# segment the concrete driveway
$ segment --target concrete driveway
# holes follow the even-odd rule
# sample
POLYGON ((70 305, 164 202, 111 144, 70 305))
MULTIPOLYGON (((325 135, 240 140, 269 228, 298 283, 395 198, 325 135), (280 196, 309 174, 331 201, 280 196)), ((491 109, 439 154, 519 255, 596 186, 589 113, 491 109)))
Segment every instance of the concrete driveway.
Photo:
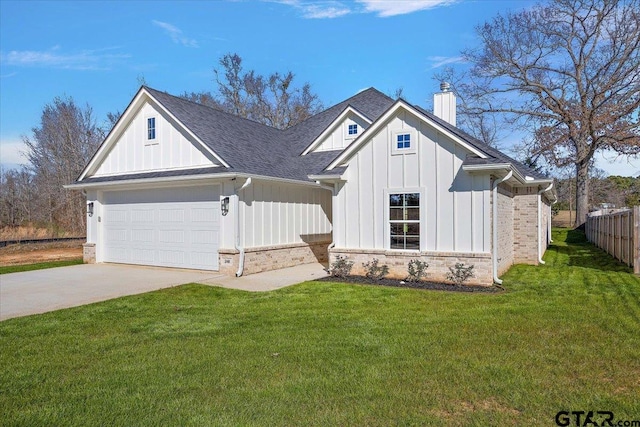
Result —
POLYGON ((0 320, 51 311, 110 299, 122 296, 142 293, 192 282, 202 282, 222 277, 219 273, 198 271, 113 264, 84 264, 79 265, 0 275, 0 320))
POLYGON ((84 264, 79 265, 0 275, 0 320, 52 311, 106 300, 123 296, 143 293, 192 282, 248 291, 268 291, 319 278, 327 275, 322 264, 309 264, 245 276, 238 278, 225 276, 215 272, 114 264, 84 264))

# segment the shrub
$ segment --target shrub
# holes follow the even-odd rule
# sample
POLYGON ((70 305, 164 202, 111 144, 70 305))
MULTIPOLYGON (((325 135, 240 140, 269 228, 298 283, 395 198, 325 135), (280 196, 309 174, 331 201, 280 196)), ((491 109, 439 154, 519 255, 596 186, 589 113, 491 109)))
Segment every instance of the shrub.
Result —
POLYGON ((421 280, 426 275, 426 271, 429 266, 427 263, 416 259, 409 261, 408 268, 408 275, 405 280, 409 282, 417 282, 421 280))
POLYGON ((349 276, 354 263, 353 261, 349 261, 347 257, 342 256, 338 255, 335 260, 330 267, 330 274, 335 277, 344 277, 349 276))
POLYGON ((377 280, 381 280, 389 273, 389 269, 387 265, 378 266, 379 260, 375 258, 369 262, 363 263, 363 267, 365 268, 366 272, 366 277, 370 279, 377 280))
POLYGON ((463 285, 469 278, 474 277, 473 268, 474 270, 474 265, 467 266, 463 263, 456 263, 454 267, 449 267, 450 273, 447 274, 447 279, 453 282, 458 285, 463 285))

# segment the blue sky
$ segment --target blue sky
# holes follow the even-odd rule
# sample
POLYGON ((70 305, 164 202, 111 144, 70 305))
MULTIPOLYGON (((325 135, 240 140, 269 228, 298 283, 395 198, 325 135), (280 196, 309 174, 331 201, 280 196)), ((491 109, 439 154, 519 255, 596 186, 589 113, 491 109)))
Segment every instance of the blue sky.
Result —
MULTIPOLYGON (((445 65, 459 61, 460 49, 475 46, 474 27, 490 19, 498 13, 529 7, 535 2, 528 0, 402 0, 312 1, 299 0, 257 1, 228 0, 184 2, 160 1, 0 1, 0 161, 5 167, 23 163, 21 135, 30 135, 32 127, 38 125, 42 108, 56 96, 71 95, 77 103, 91 105, 99 122, 103 123, 108 112, 122 111, 136 92, 142 78, 152 87, 174 94, 190 91, 215 90, 212 70, 221 56, 229 52, 239 53, 246 68, 262 73, 294 71, 298 85, 308 81, 327 107, 371 86, 390 94, 402 86, 406 100, 427 107, 439 85, 432 76, 445 65)), ((612 164, 600 160, 597 166, 612 174, 635 175, 640 172, 640 159, 612 164)), ((501 143, 506 150, 521 137, 515 134, 501 143)))

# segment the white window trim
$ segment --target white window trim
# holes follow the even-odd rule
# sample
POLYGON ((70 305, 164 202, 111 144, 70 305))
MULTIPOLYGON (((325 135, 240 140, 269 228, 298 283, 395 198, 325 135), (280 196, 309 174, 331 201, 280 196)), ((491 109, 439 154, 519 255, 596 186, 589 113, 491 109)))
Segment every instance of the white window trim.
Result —
POLYGON ((418 140, 417 137, 417 132, 414 130, 396 130, 391 132, 391 154, 394 155, 415 154, 417 151, 418 140), (400 149, 397 148, 397 135, 403 135, 408 133, 410 136, 410 148, 406 148, 400 149))
POLYGON ((159 123, 158 116, 154 114, 149 115, 145 116, 144 125, 145 145, 155 145, 159 144, 158 132, 159 128, 159 123), (148 120, 151 118, 155 119, 154 136, 153 140, 148 138, 149 134, 148 120))
POLYGON ((414 253, 426 251, 426 238, 425 234, 426 230, 426 189, 423 187, 408 187, 406 188, 387 188, 383 190, 384 204, 384 213, 383 217, 384 225, 384 246, 387 251, 408 252, 414 253), (391 249, 391 243, 390 232, 391 232, 389 212, 390 208, 389 203, 389 196, 392 194, 406 194, 409 193, 418 193, 420 198, 420 217, 419 221, 420 227, 420 236, 419 251, 411 249, 391 249))

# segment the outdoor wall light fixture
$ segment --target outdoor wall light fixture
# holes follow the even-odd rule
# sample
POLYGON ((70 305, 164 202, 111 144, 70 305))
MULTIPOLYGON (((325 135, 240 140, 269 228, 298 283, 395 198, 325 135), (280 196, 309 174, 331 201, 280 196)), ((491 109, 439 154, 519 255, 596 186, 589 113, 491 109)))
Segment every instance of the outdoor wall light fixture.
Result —
POLYGON ((226 216, 228 214, 229 208, 229 197, 224 197, 221 201, 221 212, 223 216, 226 216))
POLYGON ((87 213, 89 217, 92 217, 94 212, 94 202, 89 202, 87 205, 87 213))

